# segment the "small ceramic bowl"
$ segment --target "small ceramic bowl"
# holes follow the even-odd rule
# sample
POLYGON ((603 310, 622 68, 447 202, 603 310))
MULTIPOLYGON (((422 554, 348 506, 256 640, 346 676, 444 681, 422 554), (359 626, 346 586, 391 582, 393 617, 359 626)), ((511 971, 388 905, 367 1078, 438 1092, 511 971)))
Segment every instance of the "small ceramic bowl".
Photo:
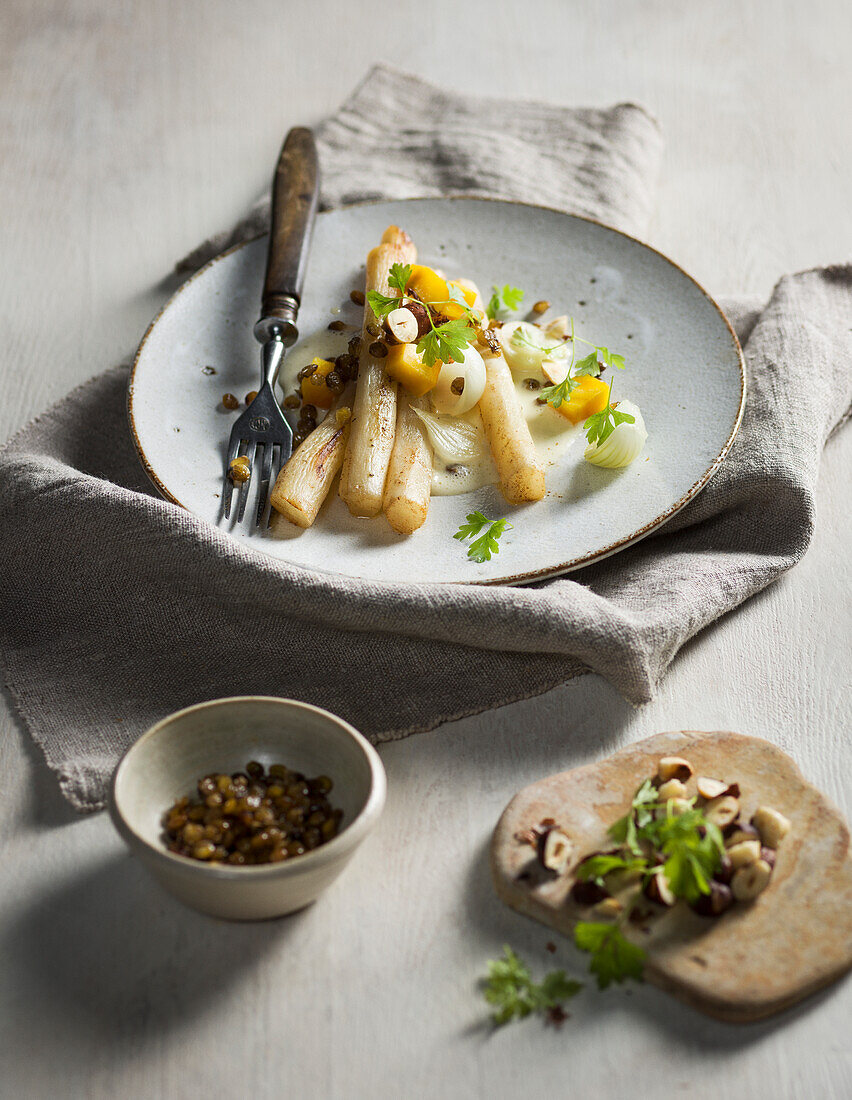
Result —
POLYGON ((353 727, 325 710, 294 700, 254 696, 219 699, 190 707, 166 717, 139 738, 124 755, 114 774, 110 798, 110 814, 119 833, 161 885, 190 907, 225 919, 254 920, 284 915, 310 904, 337 877, 382 813, 386 790, 385 772, 376 751, 353 727), (240 772, 252 758, 267 766, 278 761, 309 776, 328 774, 335 783, 329 800, 344 811, 341 830, 334 839, 306 854, 282 862, 248 867, 209 864, 170 853, 163 844, 162 814, 179 798, 194 791, 197 780, 208 772, 240 772))

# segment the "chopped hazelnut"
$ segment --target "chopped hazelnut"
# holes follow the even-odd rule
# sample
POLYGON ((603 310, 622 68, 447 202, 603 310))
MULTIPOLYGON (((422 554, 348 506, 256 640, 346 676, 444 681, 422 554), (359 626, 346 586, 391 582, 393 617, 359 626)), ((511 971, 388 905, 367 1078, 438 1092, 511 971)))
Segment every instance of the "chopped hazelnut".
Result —
POLYGON ((721 829, 735 820, 739 812, 739 800, 731 795, 724 795, 707 802, 704 808, 705 816, 710 821, 721 829))
POLYGON ((731 889, 734 897, 739 901, 750 901, 757 897, 767 886, 771 878, 772 870, 768 863, 761 859, 754 862, 735 871, 731 881, 731 889))
POLYGON ((694 770, 691 764, 683 758, 673 756, 660 759, 658 767, 658 776, 660 780, 664 782, 672 779, 676 779, 684 783, 694 774, 694 770))
POLYGON ((687 790, 683 782, 676 778, 672 778, 661 784, 658 791, 660 801, 667 801, 671 799, 684 799, 687 793, 687 790))
POLYGON ((538 834, 537 851, 539 860, 543 867, 558 874, 563 873, 567 867, 573 852, 573 845, 571 839, 562 830, 554 826, 550 826, 538 834))
POLYGON ((703 776, 697 778, 697 790, 699 795, 707 800, 711 800, 721 796, 727 792, 728 788, 728 784, 720 780, 703 776))
POLYGON ((740 868, 756 861, 761 858, 761 846, 759 840, 745 840, 733 845, 727 849, 727 855, 734 871, 740 868))
POLYGON ((773 808, 762 806, 757 809, 751 820, 752 825, 756 827, 765 846, 775 849, 790 830, 791 826, 789 819, 773 808))
POLYGON ((727 885, 717 881, 710 881, 710 894, 702 895, 692 907, 697 914, 704 916, 719 916, 733 904, 733 894, 731 888, 727 885))
POLYGON ((392 340, 398 344, 413 343, 418 340, 418 323, 417 319, 411 310, 405 307, 392 310, 385 319, 385 327, 392 340))

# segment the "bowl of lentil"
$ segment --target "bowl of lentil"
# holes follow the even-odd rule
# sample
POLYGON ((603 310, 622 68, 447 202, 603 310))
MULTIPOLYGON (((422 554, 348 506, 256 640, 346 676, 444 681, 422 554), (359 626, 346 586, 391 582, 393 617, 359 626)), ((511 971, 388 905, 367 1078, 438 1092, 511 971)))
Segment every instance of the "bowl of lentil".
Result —
POLYGON ((141 736, 124 755, 113 776, 109 809, 115 827, 133 852, 163 887, 191 908, 226 919, 249 920, 281 916, 309 905, 334 881, 381 815, 387 787, 384 770, 376 751, 352 726, 325 710, 295 700, 252 696, 221 699, 195 705, 166 717, 141 736))

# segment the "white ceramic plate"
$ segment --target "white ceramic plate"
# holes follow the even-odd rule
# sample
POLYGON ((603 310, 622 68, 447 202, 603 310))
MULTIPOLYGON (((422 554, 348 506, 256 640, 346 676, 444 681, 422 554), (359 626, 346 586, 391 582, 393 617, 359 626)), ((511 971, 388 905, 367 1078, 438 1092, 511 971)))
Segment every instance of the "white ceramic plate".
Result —
POLYGON ((128 403, 131 430, 144 468, 164 496, 269 555, 307 568, 374 580, 516 583, 562 573, 623 549, 665 522, 702 489, 724 459, 739 425, 745 401, 744 367, 738 343, 724 315, 703 289, 667 258, 631 238, 592 221, 533 206, 476 199, 429 199, 357 205, 319 215, 298 325, 303 338, 288 355, 290 365, 301 366, 317 353, 341 354, 354 328, 341 336, 326 329, 333 319, 360 325, 360 310, 349 302, 349 290, 363 286, 364 258, 389 223, 400 224, 415 238, 421 261, 476 280, 487 297, 491 284, 509 282, 526 290, 526 305, 547 298, 555 312, 574 314, 578 333, 627 356, 627 369, 616 376, 616 395, 639 404, 649 435, 644 453, 626 470, 602 470, 585 462, 580 434, 548 471, 545 500, 519 509, 508 506, 495 486, 458 496, 433 497, 426 525, 408 539, 395 534, 382 517, 355 520, 333 491, 311 529, 303 531, 282 520, 264 535, 222 520, 220 499, 225 450, 233 418, 220 404, 225 391, 242 398, 259 383, 259 350, 251 331, 258 314, 266 251, 266 237, 242 245, 212 261, 182 287, 153 322, 139 347, 130 380, 128 403), (494 518, 507 515, 513 525, 490 563, 474 564, 453 534, 475 508, 494 518))

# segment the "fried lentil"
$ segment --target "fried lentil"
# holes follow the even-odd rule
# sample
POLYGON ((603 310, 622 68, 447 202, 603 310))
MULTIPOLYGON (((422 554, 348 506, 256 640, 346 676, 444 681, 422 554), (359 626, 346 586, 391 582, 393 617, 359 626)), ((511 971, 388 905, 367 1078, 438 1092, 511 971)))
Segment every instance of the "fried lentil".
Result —
POLYGON ((166 846, 173 853, 207 862, 237 865, 253 865, 280 861, 301 855, 322 845, 337 835, 344 812, 333 807, 327 797, 334 785, 328 775, 309 778, 280 764, 272 764, 268 771, 257 760, 246 764, 245 773, 215 773, 201 778, 197 784, 197 799, 188 796, 178 799, 164 815, 163 822, 166 846))

